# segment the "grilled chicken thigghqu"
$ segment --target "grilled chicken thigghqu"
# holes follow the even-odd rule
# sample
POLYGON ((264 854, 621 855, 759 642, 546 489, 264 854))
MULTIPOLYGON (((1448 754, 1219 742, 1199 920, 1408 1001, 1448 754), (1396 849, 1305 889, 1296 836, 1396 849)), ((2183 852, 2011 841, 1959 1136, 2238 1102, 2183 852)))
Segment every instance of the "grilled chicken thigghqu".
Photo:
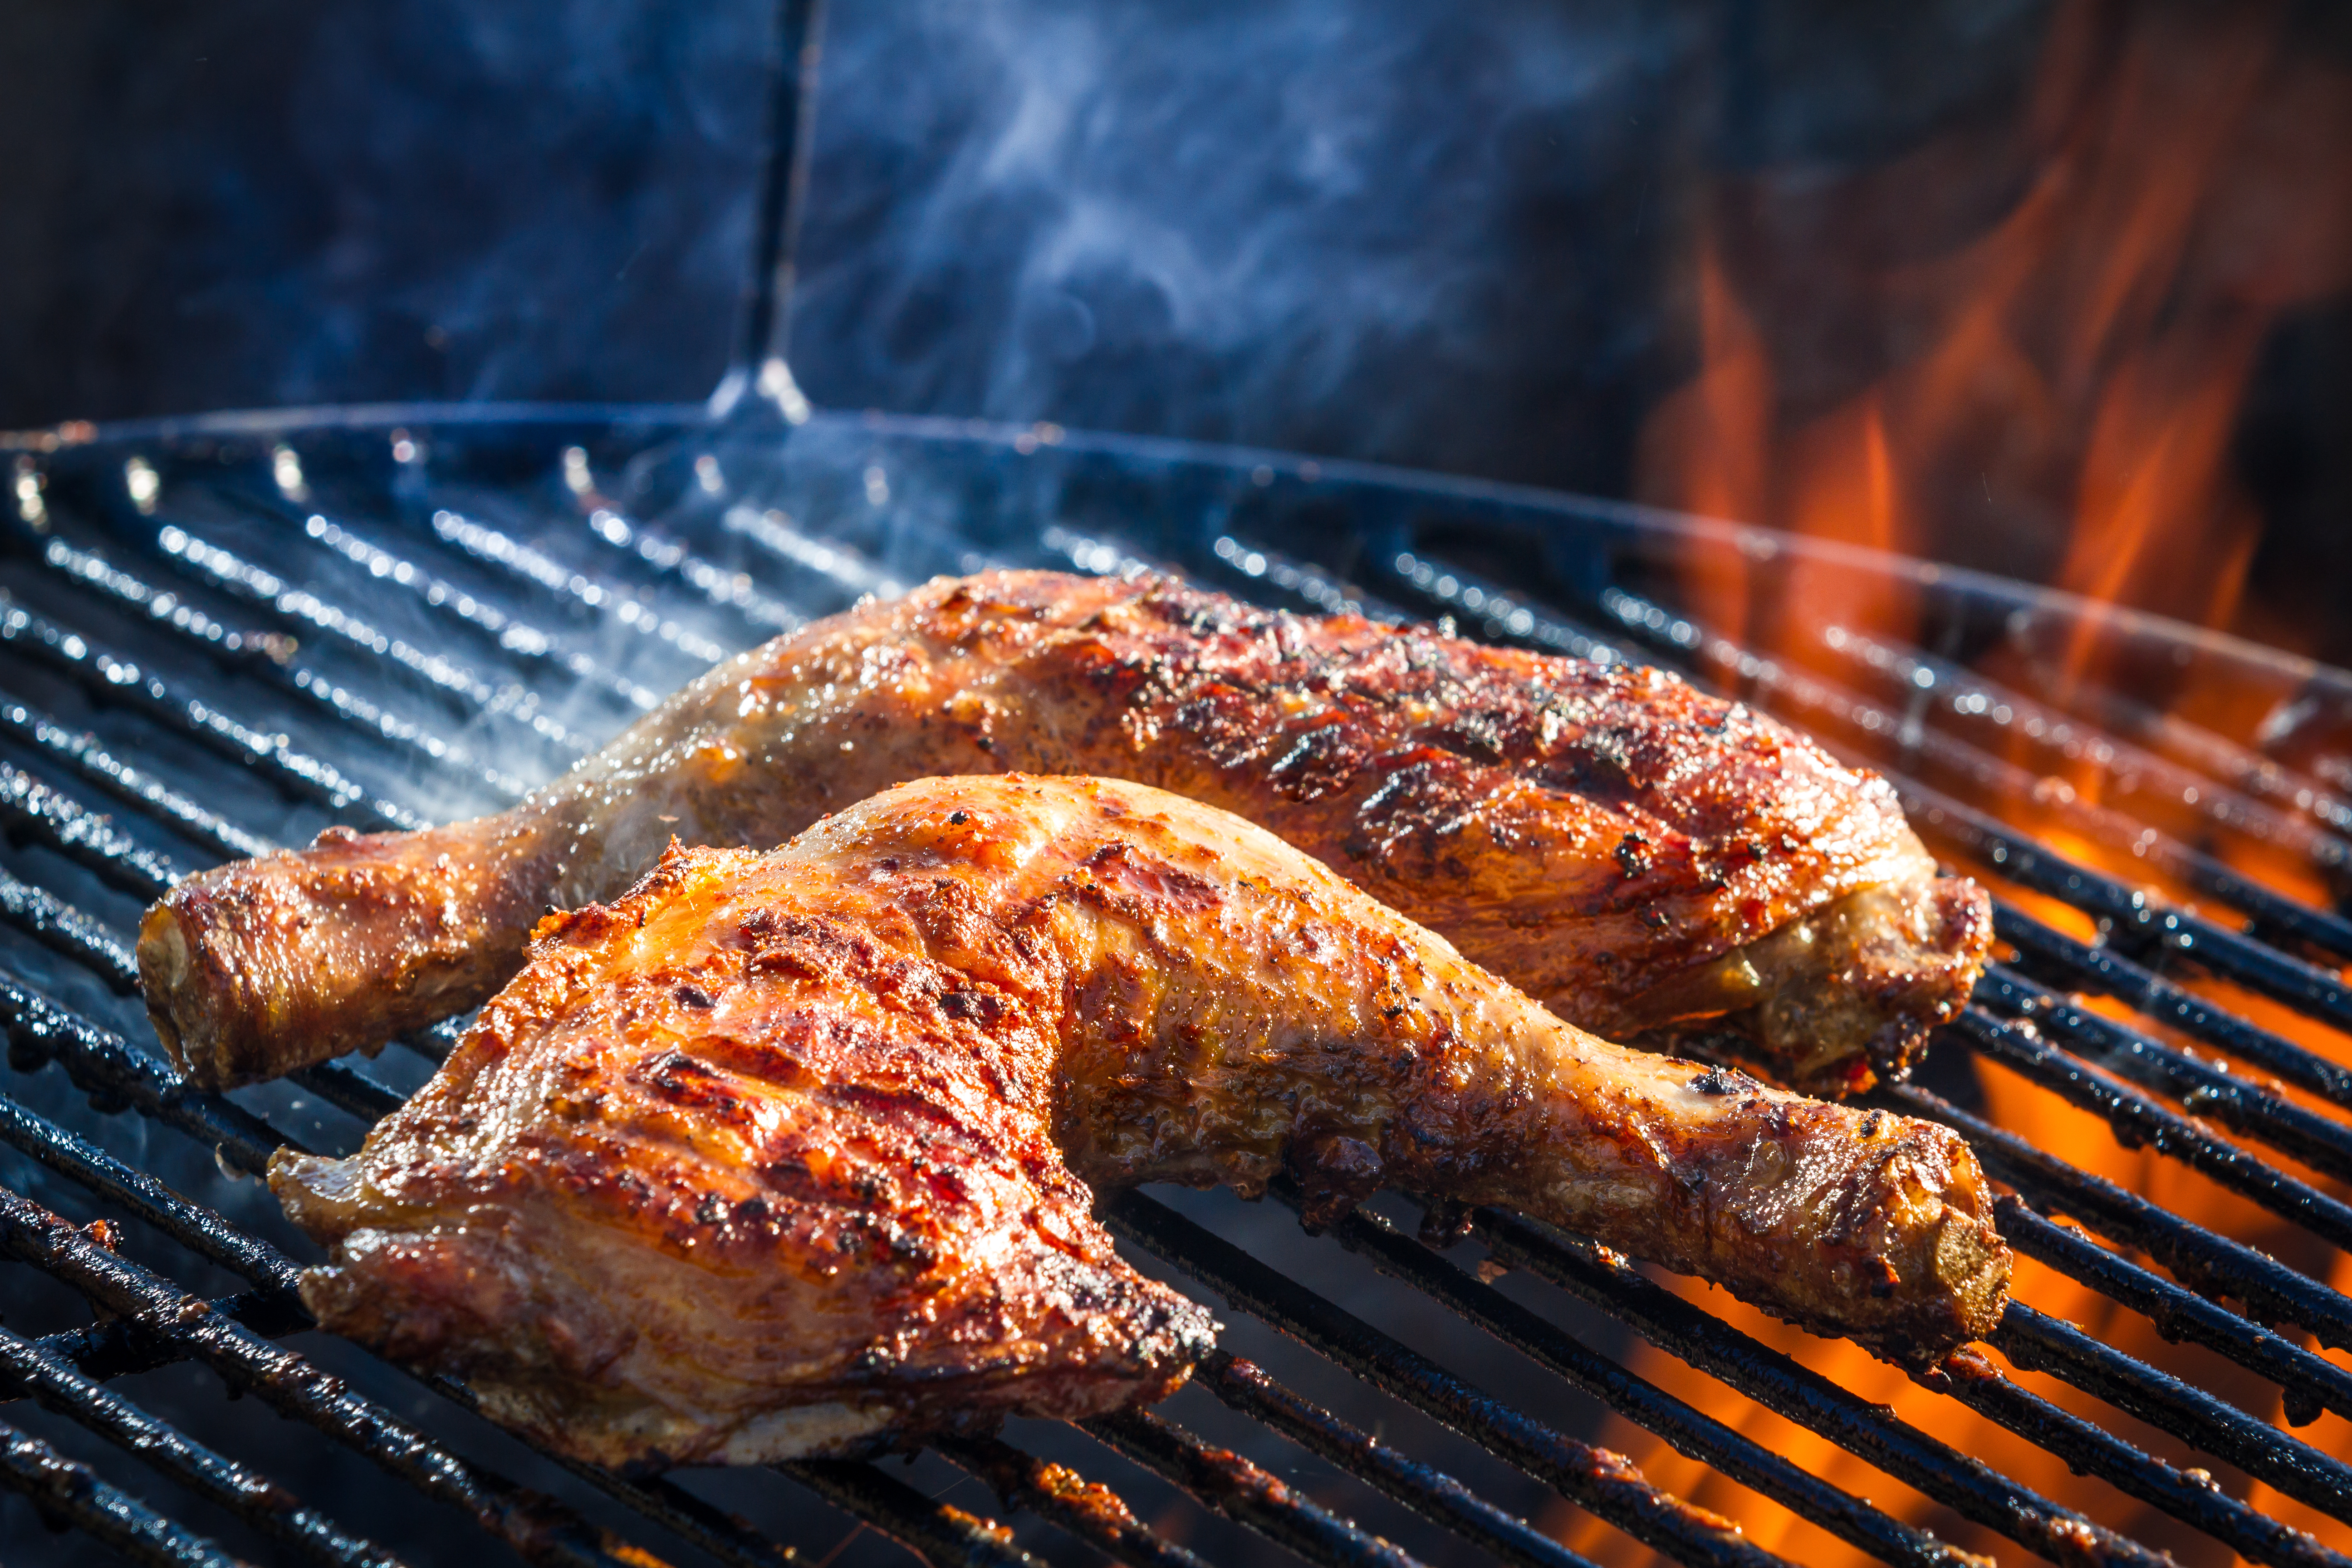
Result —
POLYGON ((1724 1286, 1772 1312, 1916 1363, 1990 1330, 2004 1304, 2009 1262, 1980 1170, 1958 1136, 1934 1124, 1826 1103, 1585 1034, 1265 831, 1197 802, 1126 782, 1010 775, 920 780, 848 808, 772 852, 673 847, 625 897, 545 920, 523 971, 491 1003, 436 1077, 346 1161, 280 1154, 270 1180, 292 1218, 332 1252, 301 1289, 322 1324, 406 1361, 466 1375, 496 1416, 578 1457, 608 1465, 739 1461, 835 1452, 1017 1413, 1079 1418, 1172 1389, 1214 1331, 1202 1310, 1128 1268, 1090 1212, 1090 1188, 1161 1180, 1256 1192, 1287 1170, 1324 1221, 1385 1184, 1466 1203, 1507 1205, 1724 1286))
POLYGON ((189 879, 149 911, 138 947, 146 994, 160 1035, 199 1083, 233 1086, 364 1047, 477 1005, 516 973, 541 914, 615 896, 646 870, 667 840, 765 848, 783 842, 825 813, 917 776, 1015 771, 1133 778, 1241 814, 1300 847, 1582 1026, 1616 1038, 1697 1018, 1740 1037, 1776 1079, 1815 1092, 1842 1092, 1903 1068, 1929 1026, 1957 1009, 1979 970, 1991 930, 1984 892, 1937 871, 1884 781, 1848 770, 1780 723, 1654 670, 1596 666, 1344 616, 1322 619, 1265 611, 1172 582, 1005 573, 934 583, 782 637, 699 678, 584 764, 503 814, 416 833, 364 836, 331 829, 310 848, 234 864, 189 879))

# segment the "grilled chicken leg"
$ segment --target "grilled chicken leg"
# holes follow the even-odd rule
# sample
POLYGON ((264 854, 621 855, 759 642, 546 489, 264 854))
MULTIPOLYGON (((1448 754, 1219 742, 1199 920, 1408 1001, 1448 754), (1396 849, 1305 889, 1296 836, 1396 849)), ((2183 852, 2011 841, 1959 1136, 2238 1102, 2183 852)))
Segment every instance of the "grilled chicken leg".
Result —
POLYGON ((321 1323, 401 1358, 467 1375, 494 1415, 584 1459, 626 1466, 835 1453, 1012 1413, 1081 1417, 1171 1389, 1214 1331, 1200 1308, 1128 1269, 1090 1213, 1089 1185, 1225 1183, 1253 1195, 1287 1169, 1327 1220, 1382 1184, 1522 1209, 1726 1287, 1774 1312, 1909 1361, 1936 1357, 1998 1321, 2009 1269, 1980 1170, 1958 1137, 1935 1125, 1822 1103, 1584 1034, 1266 832, 1199 803, 1130 783, 1016 775, 920 780, 849 808, 774 852, 676 847, 625 897, 542 921, 530 958, 432 1081, 346 1161, 280 1154, 270 1179, 291 1216, 333 1254, 301 1287, 321 1323))
POLYGON ((1269 613, 1171 582, 1007 573, 933 584, 779 638, 700 678, 581 767, 503 814, 423 832, 369 836, 331 829, 311 848, 226 866, 188 879, 149 911, 138 947, 146 994, 159 1034, 199 1083, 233 1086, 363 1047, 478 1004, 518 970, 532 924, 548 908, 612 898, 646 871, 667 840, 765 847, 783 842, 822 815, 908 778, 1012 770, 1134 778, 1239 813, 1302 848, 1582 1026, 1615 1038, 1700 1017, 1744 1037, 1771 1077, 1816 1092, 1840 1092, 1903 1068, 1928 1026, 1955 1011, 1979 970, 1991 930, 1986 896, 1973 882, 1940 879, 1884 782, 1849 771, 1780 724, 1654 670, 1602 667, 1346 618, 1269 613))

